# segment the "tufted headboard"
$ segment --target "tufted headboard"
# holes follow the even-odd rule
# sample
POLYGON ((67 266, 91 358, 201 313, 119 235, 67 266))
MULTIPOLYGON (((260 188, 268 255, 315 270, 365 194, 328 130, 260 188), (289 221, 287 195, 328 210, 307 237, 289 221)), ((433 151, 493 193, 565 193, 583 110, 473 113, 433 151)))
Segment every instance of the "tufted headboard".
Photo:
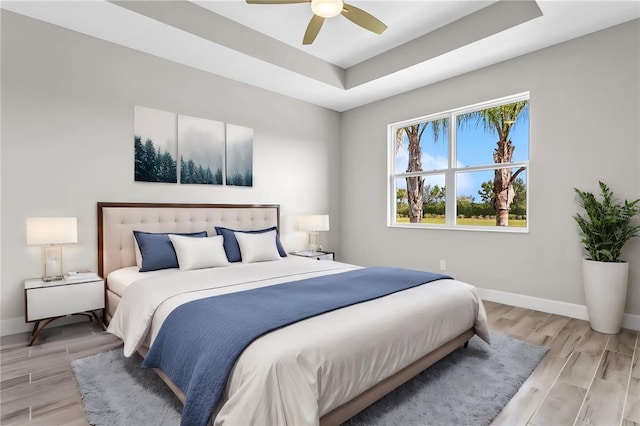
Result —
POLYGON ((97 206, 98 214, 98 273, 105 278, 111 271, 136 264, 133 234, 133 230, 152 232, 194 232, 206 230, 211 235, 215 235, 214 226, 221 226, 241 230, 254 230, 280 225, 279 205, 207 204, 147 203, 133 203, 99 202, 97 206))

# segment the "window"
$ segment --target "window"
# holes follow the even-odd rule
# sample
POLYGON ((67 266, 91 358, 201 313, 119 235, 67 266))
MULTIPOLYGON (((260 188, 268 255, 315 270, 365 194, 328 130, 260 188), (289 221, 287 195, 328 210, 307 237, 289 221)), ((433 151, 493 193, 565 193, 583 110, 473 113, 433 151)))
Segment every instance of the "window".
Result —
POLYGON ((480 104, 389 125, 389 226, 397 226, 475 229, 519 232, 528 231, 529 104, 529 94, 525 93, 480 104))

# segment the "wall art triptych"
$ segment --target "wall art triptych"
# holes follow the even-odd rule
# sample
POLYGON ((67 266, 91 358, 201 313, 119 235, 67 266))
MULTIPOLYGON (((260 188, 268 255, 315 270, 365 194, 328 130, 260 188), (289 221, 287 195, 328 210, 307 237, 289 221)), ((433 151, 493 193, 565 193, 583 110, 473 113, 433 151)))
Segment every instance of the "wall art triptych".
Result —
POLYGON ((226 185, 251 187, 253 183, 253 129, 217 121, 194 117, 138 106, 134 106, 134 145, 135 181, 193 184, 226 185))

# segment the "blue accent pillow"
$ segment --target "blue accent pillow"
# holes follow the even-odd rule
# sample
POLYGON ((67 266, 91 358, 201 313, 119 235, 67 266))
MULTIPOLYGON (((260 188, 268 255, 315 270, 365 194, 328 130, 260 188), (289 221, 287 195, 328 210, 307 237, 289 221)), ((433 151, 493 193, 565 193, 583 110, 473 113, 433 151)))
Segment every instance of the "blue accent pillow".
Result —
MULTIPOLYGON (((142 264, 139 271, 144 272, 172 268, 178 268, 178 262, 175 250, 169 238, 169 233, 152 233, 134 230, 133 233, 136 239, 142 256, 142 264)), ((207 237, 206 231, 191 233, 170 233, 177 235, 195 237, 207 237)))
POLYGON ((287 257, 287 254, 281 243, 278 230, 276 226, 260 230, 242 231, 235 230, 223 227, 216 226, 215 230, 218 235, 222 235, 224 239, 223 245, 229 262, 240 262, 242 259, 239 244, 233 232, 251 233, 251 234, 268 232, 276 230, 276 246, 281 257, 287 257))

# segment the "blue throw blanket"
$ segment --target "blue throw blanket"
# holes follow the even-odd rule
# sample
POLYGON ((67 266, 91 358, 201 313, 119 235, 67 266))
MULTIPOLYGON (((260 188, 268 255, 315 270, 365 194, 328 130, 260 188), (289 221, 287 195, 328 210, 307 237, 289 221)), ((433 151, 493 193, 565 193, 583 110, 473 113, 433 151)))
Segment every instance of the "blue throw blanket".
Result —
POLYGON ((255 339, 271 331, 305 319, 348 306, 388 295, 433 281, 451 277, 439 274, 396 268, 372 267, 212 297, 189 302, 178 307, 167 317, 158 335, 143 362, 143 368, 160 368, 187 395, 180 423, 185 426, 206 425, 225 387, 229 374, 241 352, 255 339))

